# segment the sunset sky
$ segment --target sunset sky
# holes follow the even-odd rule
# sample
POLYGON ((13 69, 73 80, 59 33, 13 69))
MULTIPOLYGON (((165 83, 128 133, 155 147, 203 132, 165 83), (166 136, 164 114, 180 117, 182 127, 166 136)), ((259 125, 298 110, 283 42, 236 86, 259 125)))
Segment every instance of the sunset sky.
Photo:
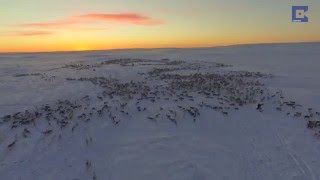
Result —
POLYGON ((117 0, 0 0, 0 52, 28 52, 88 50, 134 48, 191 47, 204 47, 237 44, 283 42, 311 42, 320 41, 320 4, 319 0, 239 0, 117 0), (308 15, 309 23, 291 23, 291 9, 293 5, 309 5, 308 15))

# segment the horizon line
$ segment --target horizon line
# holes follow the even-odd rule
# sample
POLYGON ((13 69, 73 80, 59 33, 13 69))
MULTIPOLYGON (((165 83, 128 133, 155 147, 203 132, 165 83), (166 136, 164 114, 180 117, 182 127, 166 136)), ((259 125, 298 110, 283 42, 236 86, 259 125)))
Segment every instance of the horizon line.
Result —
POLYGON ((235 46, 252 45, 263 45, 282 44, 294 44, 313 43, 320 43, 320 41, 303 41, 301 42, 281 42, 253 43, 246 43, 232 44, 226 45, 208 46, 188 47, 167 47, 147 48, 143 48, 145 47, 137 48, 125 48, 105 49, 85 50, 70 50, 46 51, 41 51, 23 52, 25 51, 17 52, 0 52, 0 55, 7 54, 9 55, 14 54, 39 54, 44 53, 42 54, 53 53, 77 53, 86 52, 105 51, 116 51, 135 50, 141 50, 166 49, 199 49, 210 48, 229 47, 235 46))

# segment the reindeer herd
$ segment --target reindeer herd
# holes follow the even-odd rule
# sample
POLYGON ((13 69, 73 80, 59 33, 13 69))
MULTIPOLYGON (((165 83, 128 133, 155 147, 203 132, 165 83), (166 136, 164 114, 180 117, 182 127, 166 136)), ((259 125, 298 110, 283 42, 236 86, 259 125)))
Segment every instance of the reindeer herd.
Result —
MULTIPOLYGON (((263 82, 274 77, 269 74, 263 74, 258 72, 238 71, 225 70, 226 65, 219 63, 207 62, 203 63, 179 61, 174 61, 167 59, 156 60, 136 59, 116 59, 101 62, 93 65, 83 64, 72 64, 64 66, 60 69, 73 69, 77 71, 93 71, 95 74, 100 67, 102 72, 104 67, 109 65, 127 67, 136 70, 136 74, 140 77, 138 80, 131 80, 117 79, 104 76, 82 77, 78 78, 72 77, 66 77, 65 82, 82 83, 99 87, 100 90, 96 92, 96 95, 89 95, 75 99, 70 99, 58 100, 54 103, 44 104, 41 106, 7 115, 5 115, 1 118, 0 125, 6 124, 21 137, 26 138, 32 135, 33 131, 39 122, 46 125, 42 132, 43 136, 48 136, 58 131, 70 130, 72 133, 81 125, 85 125, 97 119, 102 119, 109 120, 116 126, 128 119, 134 119, 136 114, 143 114, 146 120, 153 122, 157 122, 167 120, 177 126, 184 121, 185 114, 191 121, 196 122, 201 116, 201 112, 205 109, 212 110, 219 113, 224 116, 228 116, 231 112, 240 110, 242 106, 254 105, 259 112, 263 113, 265 103, 274 102, 275 110, 280 111, 293 118, 304 118, 308 129, 317 129, 320 125, 320 113, 315 111, 311 108, 304 110, 302 106, 292 100, 287 100, 283 95, 281 91, 271 92, 263 82), (142 71, 140 67, 148 67, 148 71, 142 71)), ((18 140, 18 138, 5 146, 11 149, 14 147, 18 140)), ((42 74, 34 73, 30 76, 39 76, 42 74)), ((90 167, 90 162, 87 162, 85 166, 90 167)), ((93 141, 89 139, 85 142, 93 141)))

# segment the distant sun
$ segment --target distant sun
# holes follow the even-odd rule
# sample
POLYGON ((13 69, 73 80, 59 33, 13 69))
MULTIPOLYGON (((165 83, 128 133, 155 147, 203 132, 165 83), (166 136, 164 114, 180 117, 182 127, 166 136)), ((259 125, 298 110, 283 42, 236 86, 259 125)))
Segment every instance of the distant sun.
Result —
POLYGON ((83 51, 89 50, 93 49, 86 45, 77 45, 79 46, 75 46, 73 49, 73 50, 78 51, 83 51))

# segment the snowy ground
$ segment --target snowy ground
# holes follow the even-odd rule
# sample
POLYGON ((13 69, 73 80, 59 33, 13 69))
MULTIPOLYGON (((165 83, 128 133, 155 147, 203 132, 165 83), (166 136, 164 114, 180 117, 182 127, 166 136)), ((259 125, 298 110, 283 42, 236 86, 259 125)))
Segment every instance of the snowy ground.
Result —
POLYGON ((320 43, 295 44, 248 45, 199 49, 124 50, 70 53, 8 54, 0 54, 0 117, 5 117, 0 120, 0 179, 27 179, 34 180, 53 179, 112 179, 116 180, 129 179, 177 179, 185 180, 190 179, 203 180, 207 179, 240 180, 320 180, 320 140, 318 134, 320 128, 306 128, 309 121, 320 121, 319 113, 320 109, 320 43), (257 109, 258 104, 263 104, 260 110, 257 109))

